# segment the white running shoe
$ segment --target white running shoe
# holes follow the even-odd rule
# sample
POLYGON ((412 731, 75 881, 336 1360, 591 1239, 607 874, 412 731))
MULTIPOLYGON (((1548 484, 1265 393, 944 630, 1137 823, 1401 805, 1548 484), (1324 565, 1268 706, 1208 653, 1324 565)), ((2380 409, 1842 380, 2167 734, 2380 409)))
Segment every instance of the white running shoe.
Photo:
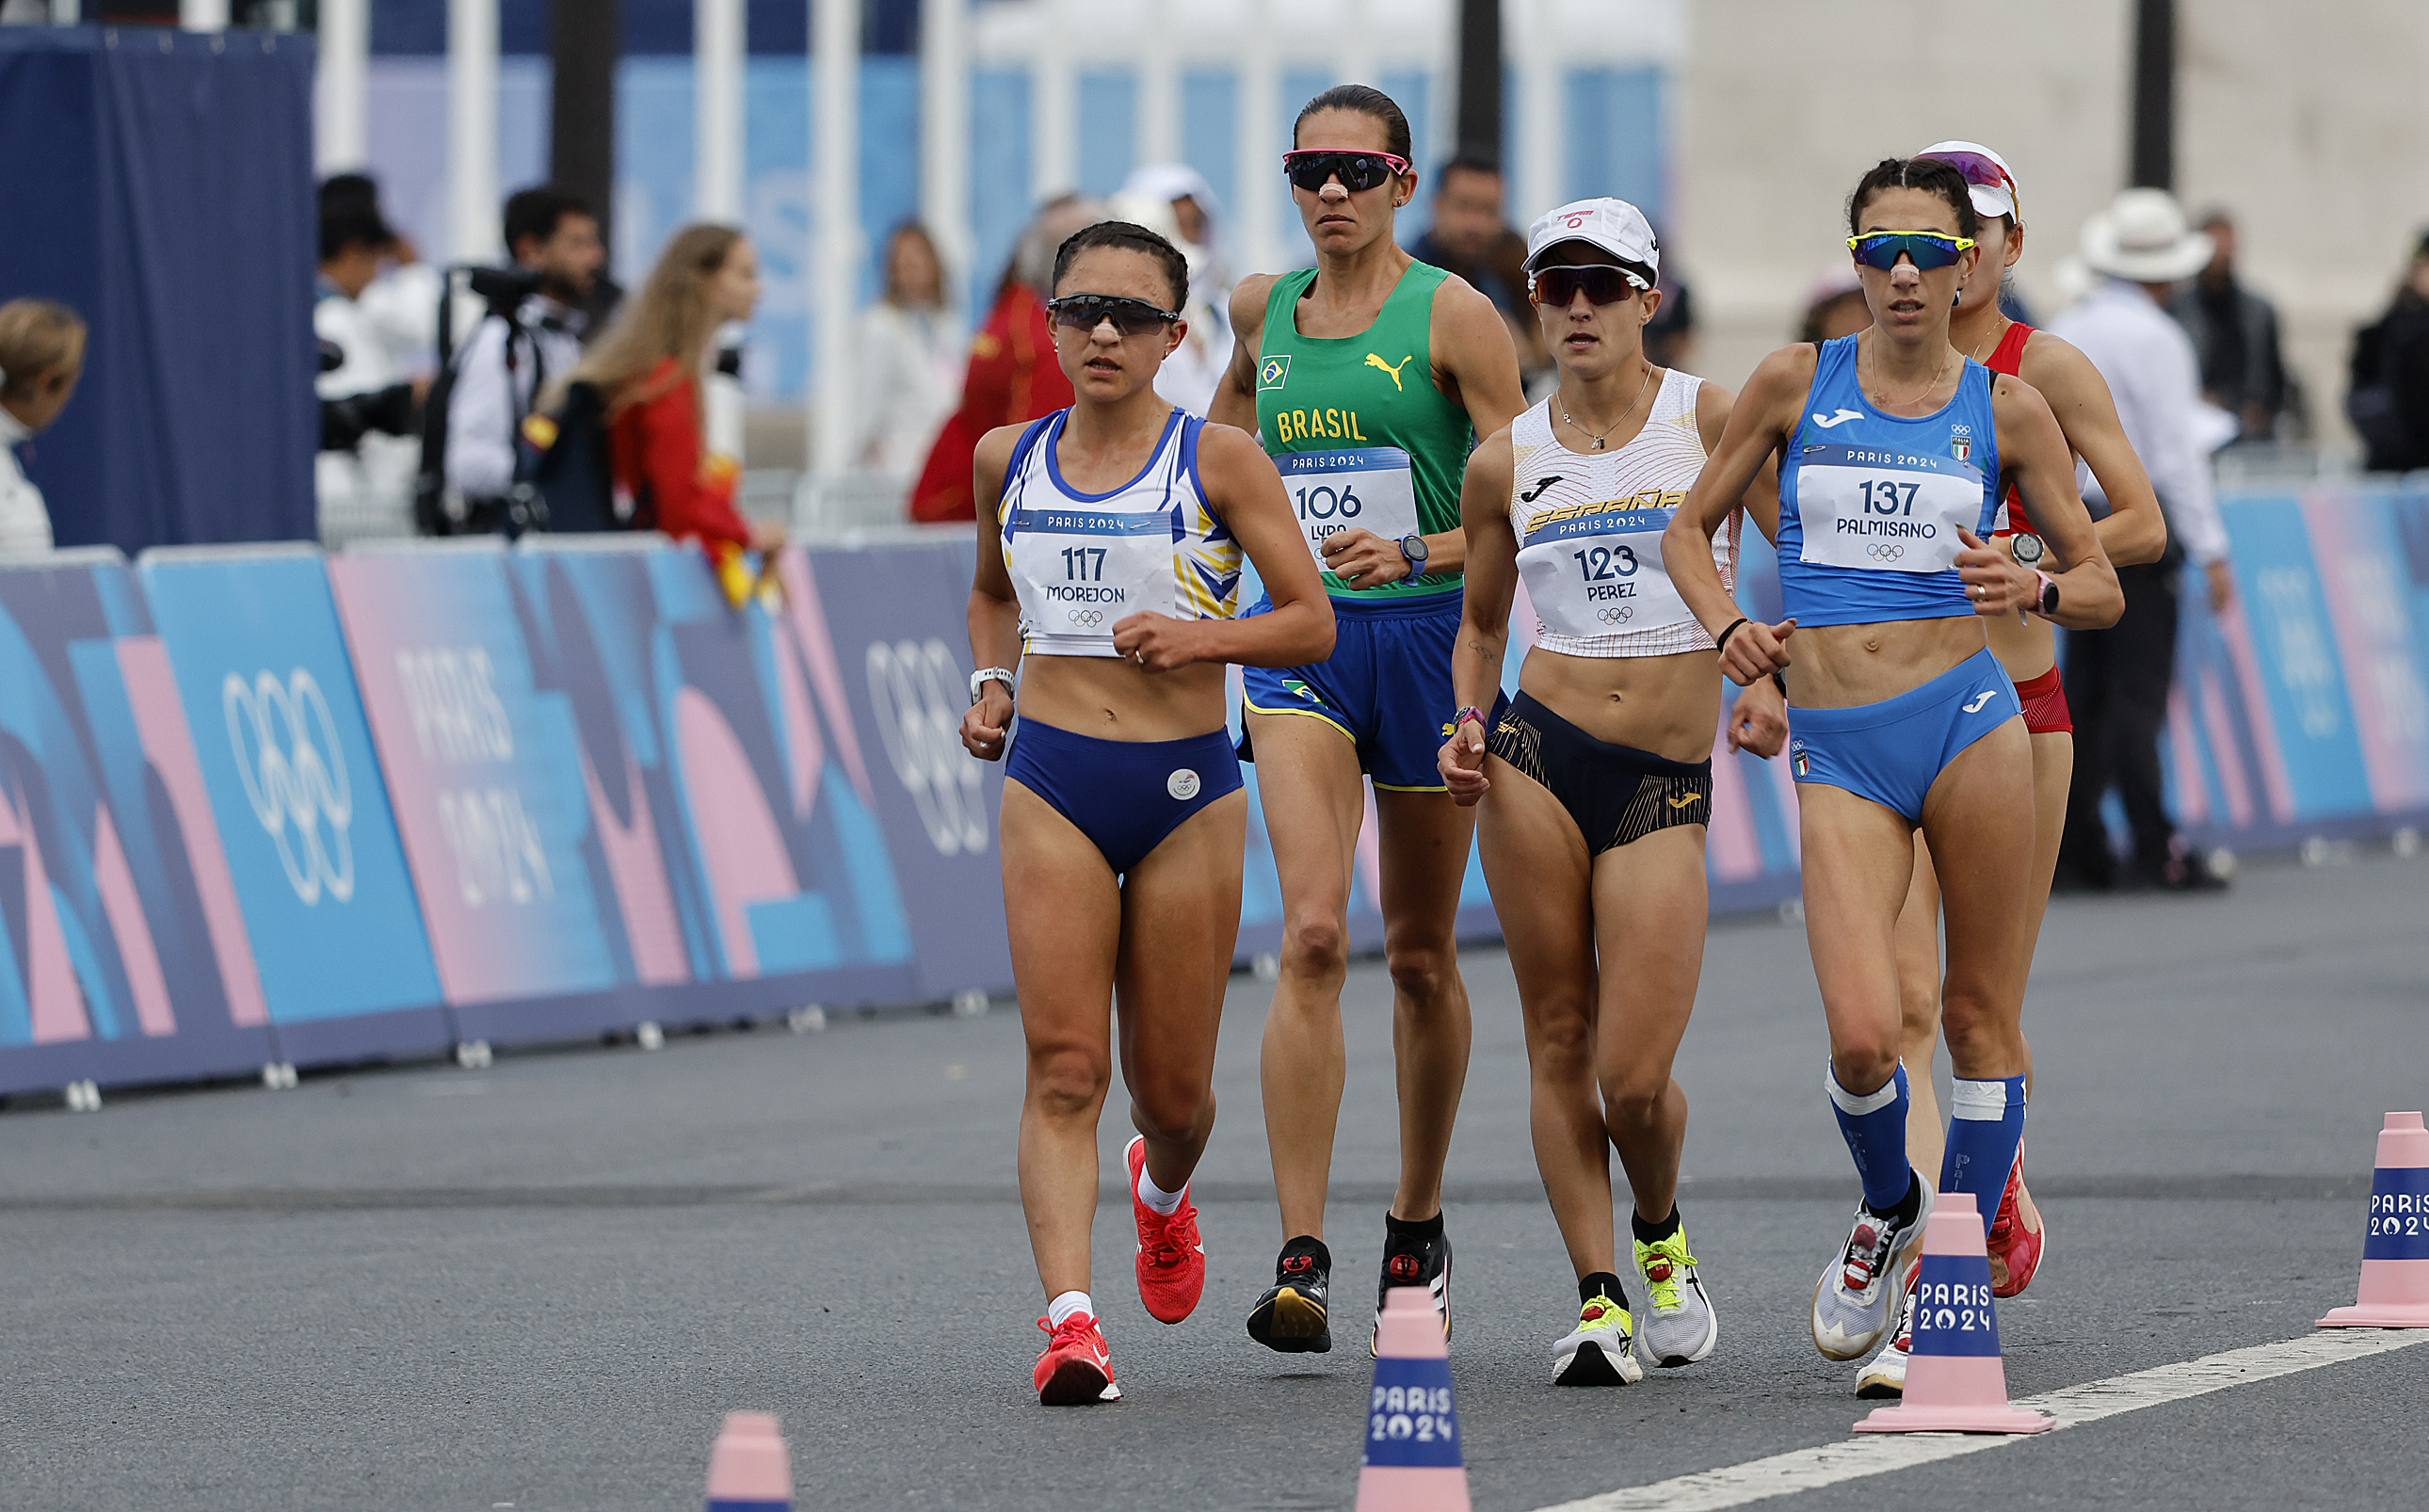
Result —
POLYGON ((1860 1202, 1847 1244, 1817 1282, 1811 1311, 1811 1334, 1818 1350, 1827 1358, 1843 1361, 1859 1359, 1878 1343, 1893 1323, 1894 1286, 1919 1252, 1936 1192, 1928 1178, 1916 1170, 1922 1198, 1916 1216, 1905 1224, 1876 1216, 1860 1202))
POLYGON ((1903 1296, 1890 1341, 1858 1373, 1858 1396, 1862 1399, 1902 1400, 1909 1356, 1920 1263, 1909 1269, 1902 1290, 1903 1296))
POLYGON ((1651 1243, 1634 1242, 1635 1261, 1647 1289, 1650 1306, 1638 1335, 1641 1351, 1647 1362, 1669 1369, 1702 1360, 1711 1353, 1717 1340, 1717 1319, 1710 1299, 1700 1282, 1696 1260, 1688 1248, 1682 1227, 1668 1238, 1651 1243))
POLYGON ((1604 1294, 1582 1304, 1578 1327, 1555 1345, 1554 1384, 1564 1386, 1618 1386, 1641 1382, 1644 1373, 1631 1348, 1632 1319, 1621 1301, 1604 1294))

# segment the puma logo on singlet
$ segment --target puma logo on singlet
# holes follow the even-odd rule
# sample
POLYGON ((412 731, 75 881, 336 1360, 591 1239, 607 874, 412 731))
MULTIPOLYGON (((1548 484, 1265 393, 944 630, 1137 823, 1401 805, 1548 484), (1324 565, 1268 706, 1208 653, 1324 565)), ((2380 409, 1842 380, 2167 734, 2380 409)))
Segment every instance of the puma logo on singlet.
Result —
POLYGON ((1404 357, 1397 366, 1386 362, 1377 354, 1370 352, 1365 358, 1365 365, 1382 370, 1392 377, 1397 390, 1405 391, 1401 377, 1401 371, 1413 359, 1413 355, 1404 357))
POLYGON ((1549 486, 1561 481, 1563 475, 1554 474, 1538 479, 1533 488, 1519 495, 1521 502, 1532 502, 1549 486))
POLYGON ((1995 689, 1979 692, 1971 702, 1964 706, 1964 712, 1968 714, 1978 713, 1998 695, 1995 689))
POLYGON ((1810 418, 1818 428, 1828 429, 1853 419, 1862 419, 1860 411, 1841 406, 1834 415, 1826 418, 1815 411, 1810 418))

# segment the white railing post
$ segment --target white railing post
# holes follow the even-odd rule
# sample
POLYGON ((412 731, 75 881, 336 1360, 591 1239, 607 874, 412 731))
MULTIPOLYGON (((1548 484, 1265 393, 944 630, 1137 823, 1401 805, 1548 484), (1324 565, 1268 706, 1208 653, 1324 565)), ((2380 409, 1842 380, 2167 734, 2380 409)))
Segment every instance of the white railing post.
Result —
POLYGON ((191 31, 221 31, 226 29, 229 20, 229 0, 179 0, 179 25, 184 29, 191 31))
POLYGON ((967 0, 922 0, 920 77, 922 121, 920 216, 936 245, 947 274, 947 288, 956 294, 971 286, 972 262, 976 254, 970 213, 970 76, 967 0))
POLYGON ((818 0, 813 6, 814 184, 817 227, 812 289, 816 335, 811 441, 815 473, 830 478, 849 468, 844 443, 853 408, 852 379, 861 248, 859 219, 857 90, 862 10, 860 0, 818 0))
POLYGON ((498 0, 450 0, 448 16, 449 182, 449 251, 463 262, 487 260, 499 252, 498 138, 498 70, 500 40, 498 0))
POLYGON ((367 111, 370 0, 322 0, 319 12, 316 90, 316 165, 323 175, 362 168, 367 159, 367 111))
POLYGON ((746 0, 695 0, 695 213, 703 220, 740 224, 745 220, 744 128, 746 54, 746 0))

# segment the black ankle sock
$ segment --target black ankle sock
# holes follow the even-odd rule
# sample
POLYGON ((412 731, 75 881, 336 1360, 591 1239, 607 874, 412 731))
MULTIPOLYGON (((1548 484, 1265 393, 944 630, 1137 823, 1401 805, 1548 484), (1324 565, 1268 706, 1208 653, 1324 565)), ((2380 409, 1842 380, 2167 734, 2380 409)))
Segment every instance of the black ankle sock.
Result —
POLYGON ((1599 1297, 1606 1297, 1625 1307, 1624 1295, 1619 1277, 1611 1273, 1595 1273, 1581 1278, 1578 1284, 1581 1306, 1599 1297))
POLYGON ((1630 1214, 1630 1225, 1634 1240, 1640 1243, 1651 1244, 1677 1234, 1680 1228, 1680 1217, 1675 1202, 1667 1217, 1660 1222, 1649 1224, 1632 1210, 1630 1214))
POLYGON ((1314 1257, 1319 1267, 1329 1272, 1330 1264, 1330 1250, 1323 1241, 1310 1236, 1298 1236, 1288 1241, 1281 1248, 1281 1256, 1284 1258, 1299 1254, 1309 1254, 1314 1257))
POLYGON ((1445 1230, 1444 1216, 1440 1210, 1430 1218, 1423 1220, 1404 1220, 1386 1210, 1387 1235, 1429 1241, 1441 1238, 1445 1230))
POLYGON ((1923 1185, 1919 1175, 1910 1171, 1908 1187, 1904 1196, 1893 1208, 1886 1209, 1873 1208, 1868 1202, 1864 1204, 1866 1210, 1876 1217, 1892 1220, 1902 1224, 1911 1223, 1920 1215, 1923 1193, 1923 1185))

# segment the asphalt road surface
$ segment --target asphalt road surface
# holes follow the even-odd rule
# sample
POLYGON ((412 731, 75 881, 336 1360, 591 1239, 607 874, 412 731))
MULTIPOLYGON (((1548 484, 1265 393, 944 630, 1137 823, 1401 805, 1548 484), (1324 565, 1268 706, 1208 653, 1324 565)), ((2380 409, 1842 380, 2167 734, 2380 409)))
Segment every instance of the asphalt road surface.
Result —
MULTIPOLYGON (((1385 975, 1362 963, 1346 994, 1352 1065, 1330 1220, 1344 1346, 1322 1357, 1268 1355, 1241 1327, 1278 1245, 1254 1069, 1267 987, 1235 978, 1217 1078, 1223 1111, 1198 1184, 1211 1280, 1198 1315, 1172 1329, 1148 1320, 1130 1283, 1127 1208, 1101 1208, 1096 1290, 1127 1398, 1116 1406, 1047 1411, 1029 1390, 1041 1298, 1018 1211, 1011 1149, 1022 1076, 1016 1014, 839 1020, 824 1034, 726 1033, 634 1048, 505 1057, 486 1072, 432 1066, 307 1078, 297 1091, 220 1090, 114 1100, 97 1115, 19 1109, 0 1115, 0 1507, 600 1511, 698 1507, 707 1450, 723 1409, 764 1406, 783 1415, 804 1508, 1335 1508, 1353 1502, 1369 1372, 1357 1302, 1377 1260, 1394 1149, 1385 975)), ((2252 867, 2224 897, 2059 900, 2048 921, 2025 1022, 2039 1057, 2028 1165, 2051 1221, 2050 1257, 2031 1293, 2001 1307, 2010 1390, 2021 1396, 2307 1334, 2320 1312, 2354 1299, 2373 1135, 2385 1111, 2429 1103, 2429 863, 2377 855, 2342 867, 2252 867)), ((1713 1357, 1622 1390, 1563 1391, 1549 1385, 1549 1346, 1574 1320, 1574 1286, 1536 1181, 1527 1137, 1524 1056, 1506 960, 1469 953, 1477 1045, 1451 1169, 1459 1404, 1477 1507, 1515 1512, 1848 1438, 1853 1369, 1821 1360, 1806 1337, 1807 1296, 1844 1227, 1856 1188, 1821 1090, 1824 1033, 1801 930, 1765 920, 1717 927, 1678 1074, 1693 1102, 1682 1208, 1723 1323, 1713 1357)), ((2119 1416, 1987 1452, 1792 1495, 1766 1505, 2421 1507, 2429 1497, 2429 1347, 2407 1347, 2119 1416)), ((1126 1133, 1117 1088, 1101 1143, 1110 1180, 1126 1133)))

